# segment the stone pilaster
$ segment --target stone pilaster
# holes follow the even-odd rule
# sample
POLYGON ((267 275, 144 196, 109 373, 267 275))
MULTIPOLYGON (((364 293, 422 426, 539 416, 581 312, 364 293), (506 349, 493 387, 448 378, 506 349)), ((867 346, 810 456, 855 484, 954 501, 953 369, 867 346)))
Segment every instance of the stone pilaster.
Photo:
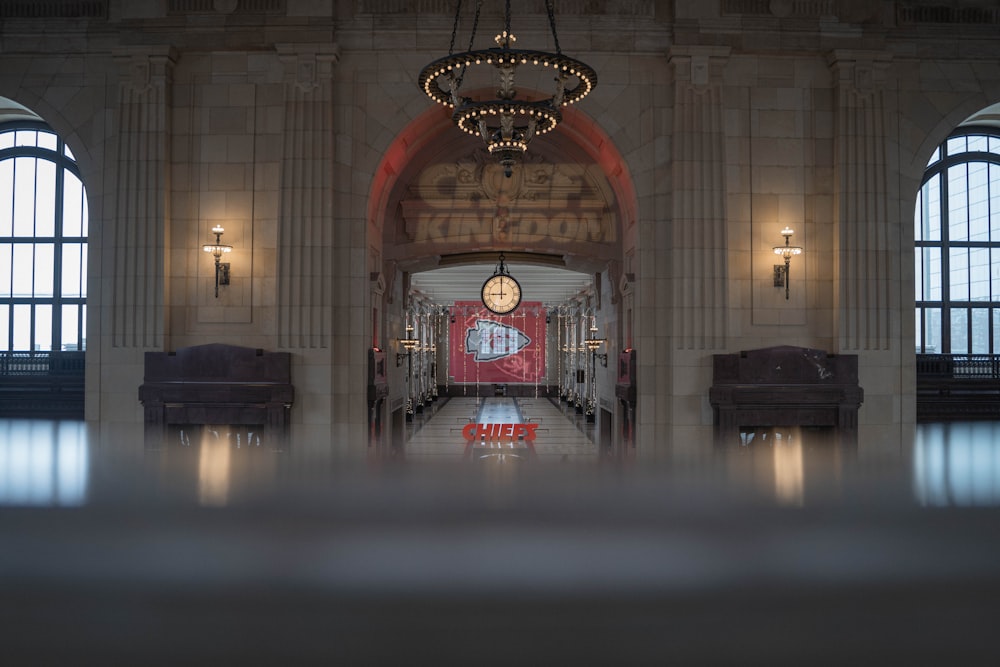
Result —
POLYGON ((169 191, 170 99, 171 77, 175 59, 169 49, 153 49, 122 50, 115 55, 119 64, 118 141, 116 160, 116 205, 111 242, 113 249, 111 326, 113 346, 123 348, 159 348, 163 345, 165 297, 165 229, 169 215, 168 202, 169 191))
POLYGON ((883 54, 837 51, 830 58, 836 94, 835 147, 835 279, 840 346, 841 350, 884 350, 889 348, 892 337, 890 328, 895 300, 893 296, 894 273, 899 262, 892 239, 893 227, 890 223, 887 143, 886 78, 889 57, 883 54))
POLYGON ((676 47, 669 53, 674 76, 673 146, 672 165, 673 200, 672 215, 672 276, 674 301, 673 330, 675 349, 725 349, 728 309, 727 286, 727 264, 725 138, 721 73, 728 56, 728 48, 702 47, 676 47))
POLYGON ((336 48, 321 52, 283 52, 281 57, 286 69, 286 92, 280 201, 278 279, 278 340, 281 348, 326 348, 330 346, 331 322, 333 191, 332 187, 333 149, 332 68, 339 60, 336 48))

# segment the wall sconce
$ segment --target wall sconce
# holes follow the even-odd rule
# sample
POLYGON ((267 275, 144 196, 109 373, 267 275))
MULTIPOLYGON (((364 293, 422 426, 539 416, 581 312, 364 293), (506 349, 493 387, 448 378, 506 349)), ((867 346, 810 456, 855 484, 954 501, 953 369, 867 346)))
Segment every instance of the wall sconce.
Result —
POLYGON ((603 367, 607 367, 607 353, 599 354, 597 353, 597 349, 607 341, 605 339, 596 337, 597 331, 597 327, 593 323, 589 329, 590 333, 589 337, 584 341, 586 349, 590 351, 594 360, 600 360, 603 367))
POLYGON ((778 287, 785 286, 785 299, 789 300, 789 278, 790 260, 793 255, 798 255, 803 252, 803 248, 798 246, 790 246, 790 238, 794 233, 792 229, 786 226, 781 232, 785 242, 784 246, 777 246, 773 247, 773 253, 784 258, 784 266, 778 265, 774 265, 774 286, 778 287))
POLYGON ((220 225, 217 225, 212 228, 212 233, 216 235, 215 243, 203 245, 203 252, 210 253, 214 256, 215 270, 215 297, 218 298, 220 285, 230 285, 230 263, 220 263, 221 255, 232 252, 232 246, 221 244, 221 237, 224 232, 224 228, 220 225))
POLYGON ((413 350, 418 346, 420 341, 413 337, 414 326, 408 324, 406 327, 406 337, 397 340, 406 351, 403 353, 396 353, 396 366, 398 367, 402 365, 404 359, 409 359, 413 350))

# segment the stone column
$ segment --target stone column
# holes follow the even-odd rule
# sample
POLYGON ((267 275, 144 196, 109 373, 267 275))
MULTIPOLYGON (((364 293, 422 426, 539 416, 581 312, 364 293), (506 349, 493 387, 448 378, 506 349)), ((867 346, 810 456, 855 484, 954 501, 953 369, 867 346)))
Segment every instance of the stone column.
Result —
POLYGON ((332 183, 333 155, 332 69, 340 57, 334 47, 331 51, 296 53, 287 50, 280 55, 286 68, 286 93, 280 202, 278 275, 278 338, 280 347, 288 349, 329 348, 331 331, 331 301, 333 196, 332 183))
POLYGON ((278 229, 277 330, 279 347, 292 353, 292 369, 297 398, 292 433, 299 451, 313 457, 329 455, 333 384, 331 365, 335 253, 334 246, 334 152, 333 69, 339 60, 339 52, 335 44, 325 48, 289 46, 279 46, 279 55, 285 67, 285 100, 278 229))
POLYGON ((842 351, 871 350, 886 350, 890 348, 892 315, 897 311, 897 300, 893 293, 894 273, 898 268, 898 233, 890 219, 890 186, 888 182, 886 75, 889 57, 879 53, 836 51, 829 62, 834 75, 835 95, 835 225, 835 278, 840 347, 842 351))
POLYGON ((672 181, 673 187, 672 243, 673 323, 674 349, 699 350, 725 350, 728 312, 727 283, 727 239, 725 135, 721 72, 728 58, 729 48, 705 47, 674 47, 670 54, 674 77, 672 181))
POLYGON ((725 350, 729 310, 728 287, 727 196, 722 72, 728 58, 729 48, 688 46, 671 48, 669 56, 673 80, 672 149, 670 157, 670 195, 669 221, 657 220, 669 247, 660 259, 668 264, 663 273, 673 301, 661 323, 670 327, 669 350, 643 350, 645 354, 656 354, 658 365, 666 364, 667 385, 660 384, 658 393, 670 388, 669 424, 662 431, 671 433, 670 453, 673 460, 694 460, 704 456, 713 431, 707 399, 711 383, 712 351, 725 350))
POLYGON ((835 51, 829 59, 835 92, 834 169, 834 270, 836 330, 839 351, 859 354, 860 382, 865 392, 859 420, 858 444, 860 456, 873 459, 897 457, 907 429, 903 421, 913 414, 913 384, 904 385, 905 369, 914 367, 912 340, 903 341, 899 317, 914 317, 901 311, 902 285, 901 267, 913 264, 902 256, 899 183, 888 175, 898 172, 897 155, 888 149, 894 139, 897 98, 889 75, 890 56, 879 52, 835 51))
POLYGON ((111 330, 111 347, 159 349, 163 345, 165 300, 165 231, 168 217, 170 121, 170 88, 175 56, 168 48, 125 49, 115 54, 120 67, 118 111, 118 143, 116 159, 115 212, 110 246, 112 251, 111 330))

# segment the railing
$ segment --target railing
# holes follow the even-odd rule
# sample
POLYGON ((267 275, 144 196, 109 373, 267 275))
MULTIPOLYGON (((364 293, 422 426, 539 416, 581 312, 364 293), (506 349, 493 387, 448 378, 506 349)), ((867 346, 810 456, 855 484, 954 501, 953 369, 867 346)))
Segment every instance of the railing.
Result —
POLYGON ((85 351, 50 351, 43 352, 21 351, 0 352, 0 377, 21 376, 44 376, 48 375, 71 376, 78 375, 82 377, 85 371, 85 351))
POLYGON ((918 382, 922 379, 952 379, 956 380, 969 379, 987 379, 1000 380, 1000 356, 981 354, 918 354, 916 358, 916 370, 918 382))
POLYGON ((916 360, 916 409, 918 421, 944 421, 985 419, 1000 421, 1000 356, 980 354, 918 354, 916 360))
POLYGON ((85 389, 85 351, 53 351, 49 352, 15 351, 0 352, 0 418, 17 417, 82 419, 84 415, 85 389))

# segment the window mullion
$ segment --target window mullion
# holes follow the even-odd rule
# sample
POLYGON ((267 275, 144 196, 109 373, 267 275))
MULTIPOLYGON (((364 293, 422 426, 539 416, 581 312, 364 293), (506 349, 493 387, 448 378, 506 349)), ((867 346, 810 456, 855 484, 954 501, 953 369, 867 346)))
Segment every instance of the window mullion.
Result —
MULTIPOLYGON (((50 346, 52 350, 62 350, 62 279, 64 238, 63 231, 64 189, 65 169, 57 162, 55 178, 55 204, 53 264, 53 300, 51 334, 52 340, 50 346)), ((61 138, 57 138, 57 155, 63 155, 64 143, 61 138)))
POLYGON ((941 280, 942 284, 941 305, 941 352, 951 354, 951 291, 950 268, 950 246, 949 181, 946 170, 940 180, 940 188, 939 203, 941 222, 940 244, 941 248, 941 280))

